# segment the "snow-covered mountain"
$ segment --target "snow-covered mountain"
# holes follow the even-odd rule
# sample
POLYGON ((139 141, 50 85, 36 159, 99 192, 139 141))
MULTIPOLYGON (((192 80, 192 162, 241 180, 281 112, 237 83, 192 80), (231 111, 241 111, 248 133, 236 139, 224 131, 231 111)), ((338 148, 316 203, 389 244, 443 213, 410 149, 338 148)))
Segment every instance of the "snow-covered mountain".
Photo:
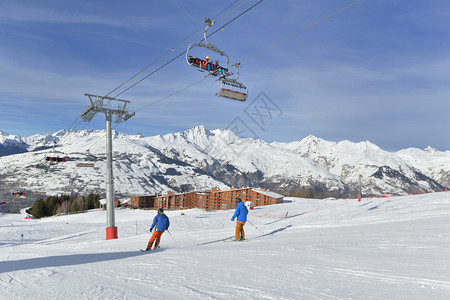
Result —
MULTIPOLYGON (((413 193, 417 192, 435 190, 440 190, 448 181, 443 180, 443 176, 431 176, 440 174, 432 172, 424 173, 422 169, 424 164, 417 159, 415 164, 411 164, 406 158, 406 155, 398 155, 403 152, 394 153, 383 150, 374 144, 368 141, 358 143, 354 143, 349 141, 331 142, 312 136, 309 136, 300 141, 288 143, 273 143, 274 145, 288 149, 304 157, 309 159, 341 178, 343 182, 354 190, 361 186, 362 194, 370 195, 395 194, 413 193)), ((439 167, 436 161, 427 163, 431 171, 439 167)), ((448 162, 450 159, 450 152, 446 154, 441 152, 441 157, 446 157, 448 162)), ((426 160, 425 155, 422 159, 426 160)))
MULTIPOLYGON (((434 160, 417 149, 408 149, 394 153, 385 151, 370 142, 354 143, 348 141, 330 142, 311 136, 299 141, 288 143, 267 143, 261 140, 239 138, 230 130, 208 130, 201 125, 185 131, 162 136, 144 137, 140 135, 128 135, 113 131, 113 170, 116 194, 122 196, 142 195, 160 192, 186 190, 202 190, 214 187, 218 188, 252 186, 267 188, 287 195, 303 190, 311 190, 325 194, 354 195, 359 192, 360 182, 363 194, 403 194, 444 189, 448 184, 448 164, 450 152, 434 152, 434 160)), ((0 192, 5 193, 14 190, 39 191, 49 194, 104 192, 106 184, 105 130, 81 130, 68 132, 64 131, 46 135, 36 135, 26 138, 0 133, 0 150, 14 145, 17 154, 4 152, 0 158, 0 192), (55 164, 44 160, 46 156, 67 156, 67 162, 55 164), (80 162, 94 163, 94 168, 76 167, 80 162)))
POLYGON ((398 151, 396 154, 411 166, 418 170, 422 173, 429 177, 434 179, 442 185, 450 188, 450 151, 444 151, 446 152, 439 151, 430 147, 428 147, 423 150, 415 148, 410 148, 398 151))
POLYGON ((26 142, 21 137, 13 135, 10 135, 1 131, 0 132, 0 156, 8 155, 26 152, 28 146, 26 142))
POLYGON ((300 189, 310 189, 342 192, 346 190, 345 185, 340 178, 310 160, 306 159, 287 149, 277 148, 261 140, 245 139, 239 138, 229 130, 207 130, 204 126, 199 126, 184 132, 146 138, 144 140, 168 157, 194 165, 214 177, 219 178, 229 185, 238 187, 247 186, 258 186, 284 193, 291 193, 300 189))

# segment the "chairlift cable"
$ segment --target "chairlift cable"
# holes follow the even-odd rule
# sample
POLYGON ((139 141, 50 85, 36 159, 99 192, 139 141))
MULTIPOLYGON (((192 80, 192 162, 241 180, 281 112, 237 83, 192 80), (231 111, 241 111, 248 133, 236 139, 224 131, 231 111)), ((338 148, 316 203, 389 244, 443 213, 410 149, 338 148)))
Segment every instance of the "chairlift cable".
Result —
MULTIPOLYGON (((163 65, 147 75, 142 78, 125 89, 113 97, 115 97, 115 98, 119 96, 137 85, 149 77, 165 67, 172 62, 177 59, 181 56, 185 54, 186 51, 184 51, 163 65)), ((162 57, 160 58, 162 59, 169 55, 165 55, 166 56, 162 57)), ((185 44, 181 45, 180 46, 180 47, 184 45, 185 44)), ((190 40, 186 42, 186 43, 190 41, 190 40)), ((198 33, 197 37, 199 35, 198 33)))
MULTIPOLYGON (((239 64, 261 53, 294 36, 316 25, 341 12, 346 9, 360 2, 362 0, 357 0, 350 4, 307 26, 292 34, 288 36, 245 58, 238 63, 239 64)), ((161 69, 169 64, 181 56, 185 54, 186 50, 178 55, 173 59, 148 75, 143 78, 117 95, 116 97, 122 94, 138 84, 161 69)), ((261 0, 255 4, 226 23, 219 28, 215 31, 211 33, 208 37, 213 35, 255 7, 265 0, 261 0)), ((135 112, 139 111, 164 100, 203 81, 209 77, 201 80, 180 90, 158 100, 135 111, 135 112)), ((106 95, 110 94, 149 68, 157 62, 161 60, 167 56, 173 51, 168 52, 170 53, 164 55, 155 62, 150 65, 142 70, 131 78, 106 95)), ((227 14, 217 21, 218 22, 223 19, 235 10, 247 2, 249 0, 246 0, 227 14)), ((219 13, 220 14, 226 10, 237 2, 237 0, 219 13)), ((184 45, 189 41, 199 35, 199 34, 190 39, 186 42, 178 46, 177 49, 184 45)), ((97 143, 96 141, 91 147, 97 143)), ((117 124, 114 128, 118 126, 117 124)))
MULTIPOLYGON (((203 79, 181 89, 171 94, 149 104, 135 111, 137 112, 164 100, 204 81, 210 77, 207 77, 203 79)), ((130 89, 169 64, 186 53, 185 50, 178 55, 174 58, 159 68, 138 81, 131 86, 126 89, 115 96, 117 97, 130 89)), ((243 12, 238 15, 215 31, 210 34, 210 36, 216 33, 233 22, 240 17, 264 1, 265 0, 261 0, 243 12)), ((127 83, 159 61, 168 56, 172 51, 170 53, 164 55, 155 62, 150 65, 142 70, 131 78, 109 93, 106 95, 108 95, 115 91, 125 84, 127 83)), ((245 0, 245 1, 236 7, 231 11, 217 21, 218 22, 223 19, 231 13, 247 2, 249 0, 245 0)), ((221 14, 240 0, 237 0, 217 14, 214 18, 221 14)), ((202 33, 200 33, 190 39, 177 47, 177 49, 183 46, 188 42, 202 33)), ((103 139, 103 137, 90 146, 88 150, 89 150, 96 144, 103 139)), ((120 124, 117 124, 112 128, 114 129, 120 124)))
MULTIPOLYGON (((221 18, 216 21, 215 22, 215 23, 219 22, 227 16, 233 12, 244 4, 250 0, 246 0, 244 1, 235 8, 229 12, 221 18)), ((238 1, 236 1, 229 6, 227 8, 233 5, 238 1)), ((217 15, 213 17, 213 19, 217 17, 217 15)), ((260 2, 264 1, 265 0, 261 0, 260 2)), ((257 4, 259 4, 258 2, 257 4)))
MULTIPOLYGON (((160 67, 139 80, 127 88, 116 95, 115 97, 117 97, 129 90, 149 77, 165 67, 183 55, 185 55, 186 51, 182 51, 184 52, 180 53, 175 57, 160 67)), ((219 31, 253 8, 265 0, 260 0, 260 1, 249 8, 231 20, 209 35, 207 37, 211 36, 219 31)), ((203 33, 201 32, 176 48, 177 49, 185 45, 190 41, 199 35, 203 33)), ((127 81, 128 82, 132 79, 146 70, 153 65, 150 65, 139 73, 134 76, 127 81)), ((241 6, 243 4, 249 0, 245 0, 245 1, 231 11, 230 13, 241 6)), ((165 55, 158 60, 159 61, 168 56, 172 51, 171 52, 165 55)), ((219 20, 217 22, 221 20, 229 14, 229 13, 223 17, 219 20)), ((121 85, 122 87, 125 83, 121 85)), ((108 95, 112 93, 110 91, 110 93, 108 95)), ((200 40, 203 41, 204 39, 200 40)), ((117 90, 118 88, 114 89, 117 90)))
MULTIPOLYGON (((156 59, 150 64, 138 72, 130 78, 115 88, 104 96, 108 96, 119 89, 144 72, 168 56, 173 52, 178 49, 184 46, 189 42, 201 34, 201 32, 190 38, 189 37, 196 32, 202 28, 203 28, 203 25, 191 33, 184 39, 183 39, 179 45, 174 47, 163 55, 156 59)), ((157 70, 151 73, 130 87, 116 95, 115 97, 117 97, 130 89, 150 76, 154 74, 159 70, 166 66, 167 64, 171 63, 174 59, 168 62, 170 63, 165 64, 157 70)), ((215 17, 221 14, 228 9, 237 2, 240 0, 235 0, 232 4, 228 6, 216 15, 215 17)), ((242 5, 241 4, 230 12, 230 13, 242 5)), ((221 18, 222 19, 228 15, 228 14, 221 18)), ((183 54, 176 57, 177 58, 183 54)), ((248 1, 246 0, 244 3, 248 1)))
MULTIPOLYGON (((362 0, 358 0, 338 10, 315 22, 282 39, 243 59, 238 64, 250 59, 259 54, 266 51, 280 43, 281 43, 302 32, 324 21, 348 8, 360 2, 362 0)), ((179 90, 134 111, 137 112, 162 101, 198 84, 208 79, 209 75, 203 79, 185 87, 179 90)), ((186 51, 184 51, 162 66, 123 91, 119 93, 116 97, 122 94, 169 64, 181 56, 185 54, 186 51)), ((152 66, 166 57, 174 51, 171 50, 170 52, 164 55, 123 83, 109 93, 106 95, 108 95, 115 91, 152 66)), ((213 35, 258 5, 265 0, 261 0, 238 15, 223 25, 215 31, 208 35, 208 37, 213 35)), ((217 21, 218 22, 223 19, 235 10, 247 2, 249 0, 246 0, 227 14, 217 21)), ((176 48, 177 49, 185 45, 189 41, 201 34, 201 32, 176 48)), ((88 151, 98 142, 103 139, 103 137, 92 144, 88 151)), ((236 3, 238 1, 235 1, 221 12, 221 13, 236 3)), ((120 123, 113 127, 114 130, 120 123)), ((77 121, 75 120, 71 126, 77 121)))
MULTIPOLYGON (((104 96, 108 97, 110 94, 116 91, 147 70, 161 61, 168 56, 174 51, 179 48, 183 46, 191 40, 195 38, 201 34, 201 32, 196 35, 182 44, 173 48, 172 49, 153 61, 153 62, 141 70, 126 81, 121 84, 104 96)), ((130 87, 116 95, 115 97, 117 97, 136 85, 138 83, 134 84, 130 87)), ((153 71, 150 75, 147 75, 144 79, 148 78, 149 76, 154 74, 157 71, 153 71)), ((157 69, 159 70, 163 67, 165 67, 168 63, 157 69)), ((139 83, 143 80, 141 80, 137 82, 139 83)), ((200 30, 198 29, 193 32, 200 30)), ((172 62, 171 60, 169 63, 172 62)))
MULTIPOLYGON (((194 86, 210 78, 209 77, 209 76, 206 77, 198 81, 172 93, 149 104, 138 109, 133 112, 135 113, 144 109, 155 104, 160 102, 177 94, 194 86)), ((88 151, 96 144, 100 141, 103 140, 106 135, 106 132, 105 134, 90 146, 87 150, 88 151)), ((118 123, 111 128, 114 129, 122 123, 118 123)))
MULTIPOLYGON (((69 128, 69 129, 66 130, 66 132, 63 137, 56 142, 55 142, 54 146, 55 146, 61 143, 69 134, 73 126, 73 130, 75 130, 83 120, 79 117, 77 117, 69 128), (78 122, 74 127, 73 125, 78 121, 78 122)), ((80 130, 82 130, 86 128, 88 124, 87 122, 80 130)))
MULTIPOLYGON (((193 34, 204 27, 202 25, 190 34, 183 40, 182 39, 181 44, 173 48, 168 52, 152 62, 152 63, 137 73, 129 79, 105 95, 108 96, 112 93, 120 88, 157 63, 166 57, 170 54, 175 50, 185 45, 185 44, 201 34, 202 32, 189 39, 188 38, 193 34)), ((175 59, 173 59, 166 64, 159 68, 136 83, 132 86, 123 91, 114 97, 117 97, 133 87, 155 73, 161 69, 165 66, 184 54, 184 52, 178 55, 175 59)), ((72 123, 67 130, 68 133, 72 128, 76 128, 81 122, 81 118, 78 116, 72 123), (74 127, 74 125, 78 120, 78 122, 74 127)), ((221 11, 212 18, 215 18, 227 10, 237 2, 241 0, 236 0, 221 11)), ((235 8, 226 15, 220 19, 220 20, 227 16, 230 13, 238 8, 243 4, 249 0, 247 0, 235 8)), ((58 144, 69 134, 67 133, 56 143, 58 144)), ((85 125, 83 129, 87 126, 85 125)))
POLYGON ((134 111, 137 112, 146 108, 162 101, 179 93, 196 85, 210 78, 208 77, 206 77, 196 82, 181 89, 171 94, 153 102, 145 106, 144 106, 137 110, 134 111))
POLYGON ((255 53, 240 61, 239 63, 241 63, 261 53, 266 51, 280 43, 285 41, 298 34, 318 24, 337 14, 361 1, 362 0, 358 0, 336 11, 317 21, 311 24, 284 38, 270 45, 255 53))
MULTIPOLYGON (((232 6, 237 2, 241 0, 237 0, 235 1, 220 12, 213 17, 213 19, 217 17, 225 11, 232 6)), ((242 5, 242 4, 237 7, 235 8, 237 8, 242 5)), ((249 0, 246 0, 244 3, 248 1, 249 0)), ((222 20, 225 16, 221 18, 222 20)), ((202 24, 202 28, 204 27, 202 24)), ((234 8, 233 11, 235 10, 234 8)))

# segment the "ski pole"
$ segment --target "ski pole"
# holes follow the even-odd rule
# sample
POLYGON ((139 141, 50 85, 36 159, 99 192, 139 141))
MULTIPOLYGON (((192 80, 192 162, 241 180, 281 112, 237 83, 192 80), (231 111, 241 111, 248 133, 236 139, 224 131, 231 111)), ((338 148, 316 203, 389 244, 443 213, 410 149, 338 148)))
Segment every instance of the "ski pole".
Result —
POLYGON ((248 219, 247 222, 248 222, 252 225, 258 230, 262 232, 264 235, 265 233, 254 224, 250 221, 248 219))
POLYGON ((178 244, 176 240, 167 228, 167 231, 169 234, 173 239, 178 246, 178 244))

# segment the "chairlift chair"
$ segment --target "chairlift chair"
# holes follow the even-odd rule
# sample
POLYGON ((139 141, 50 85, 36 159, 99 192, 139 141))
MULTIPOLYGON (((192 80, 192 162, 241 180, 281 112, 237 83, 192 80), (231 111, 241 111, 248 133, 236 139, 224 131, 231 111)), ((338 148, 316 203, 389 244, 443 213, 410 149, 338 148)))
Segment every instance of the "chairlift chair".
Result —
POLYGON ((208 18, 204 18, 206 19, 202 22, 207 24, 204 33, 204 39, 206 43, 196 42, 190 44, 187 49, 186 54, 186 63, 197 68, 201 71, 208 71, 207 63, 210 63, 206 61, 193 56, 189 56, 190 49, 195 46, 201 47, 217 53, 227 58, 227 63, 225 67, 217 66, 218 71, 211 74, 215 76, 220 75, 220 73, 224 73, 230 75, 228 72, 229 61, 229 57, 225 52, 221 50, 215 45, 209 42, 207 38, 207 32, 210 27, 215 24, 213 21, 208 18))
POLYGON ((53 148, 50 152, 45 154, 45 159, 46 161, 59 163, 60 162, 67 162, 67 157, 63 156, 61 156, 57 153, 64 154, 64 153, 55 149, 56 143, 57 142, 54 142, 53 148))
POLYGON ((188 64, 197 68, 201 71, 208 71, 208 61, 197 58, 189 55, 190 49, 195 46, 202 47, 226 57, 227 61, 226 67, 216 66, 217 70, 209 74, 215 76, 219 76, 219 91, 216 96, 222 97, 239 101, 246 101, 248 95, 248 91, 245 85, 238 81, 240 63, 237 63, 232 66, 237 70, 237 78, 227 78, 234 74, 228 71, 230 59, 227 54, 216 46, 208 41, 207 36, 208 29, 216 23, 207 18, 202 22, 207 24, 204 33, 204 39, 206 43, 191 43, 188 47, 186 53, 186 60, 188 64))
POLYGON ((49 163, 46 172, 47 172, 52 168, 52 171, 54 171, 54 167, 52 167, 52 164, 54 163, 58 164, 60 163, 67 162, 67 157, 63 152, 55 150, 56 142, 54 142, 53 149, 49 152, 45 153, 45 161, 49 163), (64 155, 59 155, 62 154, 64 155))
POLYGON ((231 78, 219 78, 219 92, 215 95, 221 97, 244 102, 248 97, 248 90, 246 86, 237 80, 239 77, 239 70, 240 64, 238 63, 233 65, 237 70, 237 77, 233 79, 231 78))

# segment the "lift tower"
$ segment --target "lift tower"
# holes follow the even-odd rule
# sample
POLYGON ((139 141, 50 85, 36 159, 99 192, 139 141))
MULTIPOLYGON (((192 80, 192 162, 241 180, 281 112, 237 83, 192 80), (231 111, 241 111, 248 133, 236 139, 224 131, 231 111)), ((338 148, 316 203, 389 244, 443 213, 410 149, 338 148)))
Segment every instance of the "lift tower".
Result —
POLYGON ((111 124, 113 114, 115 117, 114 123, 119 123, 127 120, 135 115, 135 113, 129 113, 126 109, 126 105, 131 101, 118 99, 110 97, 88 94, 83 94, 89 97, 91 104, 81 113, 80 117, 86 122, 90 122, 96 113, 104 113, 106 116, 106 156, 107 160, 106 171, 106 184, 107 216, 106 239, 118 239, 117 228, 115 225, 114 206, 114 188, 112 164, 112 128, 111 124))

